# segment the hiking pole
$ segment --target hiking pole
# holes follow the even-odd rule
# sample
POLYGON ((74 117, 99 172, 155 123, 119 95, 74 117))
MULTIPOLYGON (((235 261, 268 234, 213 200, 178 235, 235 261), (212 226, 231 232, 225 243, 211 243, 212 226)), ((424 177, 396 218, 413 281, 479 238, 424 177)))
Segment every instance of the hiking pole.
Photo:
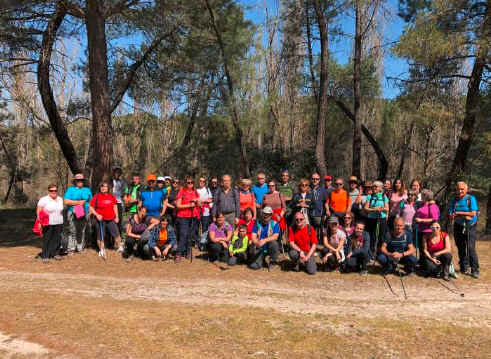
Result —
POLYGON ((387 284, 389 289, 394 296, 398 297, 398 294, 394 292, 394 291, 391 285, 389 280, 387 278, 385 274, 383 274, 383 278, 384 278, 387 284))
MULTIPOLYGON (((104 242, 103 229, 102 221, 98 221, 99 226, 100 238, 102 246, 102 247, 104 246, 104 242)), ((99 248, 99 249, 104 251, 102 256, 101 256, 104 261, 106 261, 106 250, 103 248, 99 248)))
POLYGON ((407 300, 407 295, 403 279, 402 278, 401 272, 398 270, 399 277, 400 279, 404 294, 405 300, 407 300))
POLYGON ((443 282, 441 280, 437 279, 437 282, 442 286, 448 290, 453 293, 462 296, 460 297, 464 297, 465 295, 464 293, 458 290, 454 289, 453 289, 448 286, 443 282))

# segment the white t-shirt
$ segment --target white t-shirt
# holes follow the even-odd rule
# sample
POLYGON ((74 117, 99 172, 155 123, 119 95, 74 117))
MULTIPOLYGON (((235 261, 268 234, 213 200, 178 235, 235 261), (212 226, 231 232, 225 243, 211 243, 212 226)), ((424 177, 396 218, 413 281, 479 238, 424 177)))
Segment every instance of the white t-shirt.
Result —
POLYGON ((63 224, 63 199, 59 196, 55 199, 51 198, 48 194, 40 199, 37 206, 43 208, 41 209, 49 215, 49 225, 56 225, 63 224))
MULTIPOLYGON (((202 202, 209 199, 212 199, 212 195, 211 192, 208 187, 204 187, 202 188, 198 188, 197 191, 200 197, 200 199, 202 202)), ((210 216, 210 210, 211 206, 204 205, 204 202, 202 205, 203 210, 202 215, 203 216, 210 216)))
POLYGON ((337 248, 342 239, 345 243, 346 241, 346 236, 345 232, 340 229, 337 229, 336 233, 332 234, 328 239, 329 244, 335 248, 337 248))

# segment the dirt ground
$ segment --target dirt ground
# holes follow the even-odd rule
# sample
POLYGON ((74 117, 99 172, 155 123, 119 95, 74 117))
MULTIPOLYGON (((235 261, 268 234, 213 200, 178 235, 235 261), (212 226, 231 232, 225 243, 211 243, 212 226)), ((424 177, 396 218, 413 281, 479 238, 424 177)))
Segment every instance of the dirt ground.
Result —
POLYGON ((491 277, 488 270, 491 259, 491 242, 479 241, 478 246, 481 268, 481 280, 475 280, 466 276, 448 283, 416 276, 403 278, 406 300, 401 281, 397 276, 387 276, 388 284, 375 268, 369 276, 361 277, 357 274, 319 273, 315 276, 283 270, 255 272, 241 266, 230 268, 215 266, 199 256, 191 263, 156 262, 136 260, 128 264, 112 250, 106 263, 92 250, 47 265, 35 259, 42 242, 31 235, 32 217, 29 211, 5 210, 0 213, 0 358, 194 358, 199 357, 222 358, 429 358, 491 358, 491 277))

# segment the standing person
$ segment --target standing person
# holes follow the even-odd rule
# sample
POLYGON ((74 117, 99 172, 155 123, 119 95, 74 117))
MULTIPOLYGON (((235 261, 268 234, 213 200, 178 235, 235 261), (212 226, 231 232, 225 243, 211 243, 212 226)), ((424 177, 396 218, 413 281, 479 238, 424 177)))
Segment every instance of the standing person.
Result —
POLYGON ((351 203, 353 204, 357 198, 360 193, 361 189, 358 188, 358 178, 355 176, 351 176, 350 175, 348 185, 349 183, 349 192, 348 192, 351 199, 351 203))
POLYGON ((135 250, 135 243, 136 245, 136 250, 138 255, 143 255, 143 249, 149 240, 157 240, 159 235, 157 230, 160 221, 147 215, 147 208, 142 206, 138 208, 137 213, 131 214, 128 222, 126 226, 125 251, 123 255, 126 259, 127 263, 131 262, 133 258, 135 250))
POLYGON ((268 192, 268 187, 265 182, 266 182, 266 177, 264 173, 261 172, 257 174, 257 183, 253 186, 252 191, 254 193, 256 200, 256 206, 257 210, 256 213, 258 217, 262 214, 260 212, 262 207, 262 203, 264 195, 268 192))
POLYGON ((336 215, 339 219, 343 217, 345 213, 351 209, 351 198, 348 193, 343 187, 344 186, 344 182, 342 178, 337 178, 335 182, 335 189, 329 192, 327 196, 326 203, 326 216, 336 215))
POLYGON ((420 264, 423 264, 423 255, 422 251, 423 247, 423 243, 428 235, 430 235, 432 232, 430 225, 433 221, 438 221, 440 216, 440 211, 438 206, 435 202, 433 196, 433 192, 426 189, 422 191, 422 201, 423 205, 418 208, 414 217, 414 221, 417 225, 416 239, 415 242, 416 248, 419 253, 420 264))
POLYGON ((335 188, 332 184, 332 176, 330 175, 325 175, 324 178, 324 187, 326 191, 326 195, 327 195, 334 190, 335 190, 335 188))
POLYGON ((209 224, 211 223, 211 205, 213 201, 213 196, 211 191, 206 185, 206 179, 203 175, 199 179, 199 183, 197 191, 199 195, 199 197, 201 204, 201 215, 200 217, 201 233, 204 233, 208 231, 209 224))
POLYGON ((247 230, 248 230, 246 225, 240 224, 238 228, 237 234, 234 234, 231 240, 229 247, 229 258, 228 263, 230 267, 238 263, 247 263, 247 249, 250 241, 247 235, 247 230))
POLYGON ((172 178, 169 176, 165 176, 163 177, 164 179, 165 187, 167 191, 167 195, 169 195, 171 190, 172 190, 172 178))
POLYGON ((113 169, 113 177, 111 181, 112 183, 112 192, 117 201, 118 212, 118 216, 121 220, 118 223, 118 228, 120 233, 122 233, 122 229, 123 207, 123 199, 126 189, 127 185, 125 181, 121 178, 122 172, 121 168, 117 167, 113 169))
POLYGON ((418 259, 414 256, 415 248, 413 244, 411 232, 405 232, 405 227, 404 220, 399 217, 394 220, 394 226, 392 234, 390 231, 386 233, 385 239, 381 247, 381 252, 378 256, 377 259, 384 269, 384 274, 393 273, 398 262, 399 263, 404 264, 406 272, 408 275, 413 273, 418 259))
POLYGON ((393 183, 391 194, 389 198, 389 222, 388 220, 389 227, 392 227, 393 220, 397 217, 401 217, 401 202, 407 201, 407 192, 405 188, 404 182, 400 179, 395 179, 393 183))
MULTIPOLYGON (((310 191, 310 184, 309 179, 303 178, 299 181, 298 188, 298 192, 294 195, 291 206, 292 208, 292 216, 299 212, 301 212, 304 216, 306 223, 308 224, 312 223, 310 218, 312 213, 313 203, 313 197, 310 191)), ((291 223, 292 226, 295 223, 291 223)))
POLYGON ((153 174, 149 174, 147 177, 148 186, 142 190, 141 189, 138 205, 139 207, 143 206, 147 208, 147 215, 159 219, 163 216, 166 211, 167 206, 167 202, 164 198, 164 193, 156 187, 156 183, 157 177, 153 174))
POLYGON ((303 213, 297 212, 294 217, 294 224, 289 229, 289 242, 290 246, 289 257, 295 263, 294 271, 300 271, 300 263, 304 266, 307 273, 312 275, 316 273, 317 267, 314 256, 318 240, 312 226, 308 224, 303 213))
POLYGON ((355 226, 354 232, 348 237, 347 241, 347 245, 345 247, 346 260, 345 261, 345 270, 348 272, 355 271, 359 270, 361 275, 368 275, 367 266, 369 258, 370 246, 370 238, 369 234, 365 230, 365 222, 357 222, 355 226))
POLYGON ((239 193, 240 209, 241 213, 247 208, 252 208, 253 214, 253 218, 256 219, 256 201, 254 193, 251 190, 251 180, 245 178, 240 180, 240 186, 239 193))
MULTIPOLYGON (((279 191, 277 191, 276 182, 272 180, 268 182, 268 193, 264 195, 263 200, 263 207, 271 207, 273 211, 273 219, 280 225, 281 233, 286 230, 286 224, 284 216, 286 212, 286 206, 285 201, 279 191)), ((282 237, 280 233, 280 241, 282 237)))
POLYGON ((222 177, 222 187, 217 190, 216 195, 213 200, 214 204, 212 210, 212 215, 215 220, 218 213, 223 213, 225 217, 227 222, 234 227, 238 224, 239 219, 240 215, 240 201, 239 194, 237 190, 231 187, 232 183, 232 179, 230 175, 227 174, 222 177))
POLYGON ((218 183, 218 179, 216 176, 212 176, 210 180, 209 188, 212 194, 213 199, 214 198, 219 187, 218 183))
POLYGON ((201 206, 200 196, 194 187, 194 182, 192 176, 185 176, 185 186, 179 192, 176 198, 177 215, 178 229, 179 233, 178 240, 178 246, 175 260, 177 264, 186 256, 191 255, 188 252, 189 248, 192 244, 193 239, 196 240, 197 230, 196 232, 196 227, 200 218, 201 206))
POLYGON ((417 192, 410 190, 408 194, 408 200, 401 202, 401 215, 405 223, 405 227, 406 231, 409 231, 414 234, 415 233, 414 222, 414 217, 416 213, 416 202, 417 192))
POLYGON ((441 227, 439 221, 433 221, 430 226, 432 232, 423 243, 423 252, 425 256, 424 262, 425 264, 426 276, 435 276, 441 273, 444 280, 449 282, 449 269, 452 262, 451 243, 450 239, 447 233, 441 231, 441 227))
POLYGON ((410 183, 410 190, 417 192, 416 205, 419 209, 419 206, 423 204, 423 202, 421 190, 421 186, 419 180, 415 179, 413 179, 410 183))
POLYGON ((373 185, 373 193, 367 196, 366 202, 364 206, 364 210, 367 214, 368 220, 367 225, 371 240, 371 260, 375 259, 380 246, 385 237, 387 230, 387 215, 389 211, 389 201, 383 190, 383 183, 380 181, 375 181, 373 185))
POLYGON ((257 221, 252 233, 252 242, 249 248, 249 253, 251 261, 249 267, 254 270, 257 270, 262 268, 266 262, 266 258, 269 257, 268 270, 273 271, 278 264, 278 259, 280 251, 278 241, 280 230, 279 224, 272 220, 273 210, 269 207, 264 207, 262 210, 261 218, 257 221))
POLYGON ((139 174, 133 174, 131 184, 125 188, 124 196, 124 200, 126 208, 130 215, 130 216, 136 214, 138 209, 138 201, 140 197, 141 184, 141 180, 139 174))
POLYGON ((222 213, 218 213, 216 217, 216 221, 211 224, 209 228, 209 242, 208 246, 209 252, 209 257, 211 262, 219 261, 224 262, 228 262, 229 258, 229 247, 230 243, 233 233, 233 229, 231 225, 226 221, 225 217, 222 213))
POLYGON ((470 265, 472 278, 479 279, 479 265, 477 253, 475 245, 477 234, 478 208, 478 204, 475 196, 468 194, 468 185, 462 181, 457 183, 457 196, 450 201, 449 214, 450 220, 454 221, 454 235, 456 243, 458 249, 460 269, 461 273, 467 274, 470 265))
POLYGON ((363 210, 366 202, 367 196, 373 194, 373 184, 369 181, 365 181, 359 188, 359 192, 357 198, 353 202, 351 210, 355 216, 355 221, 364 221, 364 223, 368 223, 368 218, 367 213, 363 210))
POLYGON ((70 186, 64 194, 64 203, 67 207, 67 224, 65 228, 67 243, 63 244, 64 248, 69 255, 75 252, 82 252, 86 246, 86 242, 85 238, 89 212, 89 202, 92 198, 92 193, 89 187, 85 186, 85 181, 83 173, 74 174, 73 182, 74 186, 70 186))
POLYGON ((285 218, 287 224, 291 222, 292 209, 291 206, 294 194, 294 185, 290 181, 290 176, 288 170, 284 170, 281 174, 281 183, 277 187, 277 189, 282 196, 285 202, 286 207, 285 218))
POLYGON ((57 254, 61 244, 61 236, 63 228, 63 211, 64 207, 62 198, 57 195, 57 184, 50 184, 48 187, 48 195, 41 197, 37 204, 36 212, 37 218, 40 222, 40 213, 42 211, 48 215, 48 225, 43 227, 43 244, 41 256, 43 262, 48 263, 50 258, 54 258, 56 260, 60 260, 62 257, 57 254))
POLYGON ((163 176, 159 176, 158 178, 157 176, 157 189, 163 192, 163 200, 166 200, 168 193, 167 187, 165 185, 165 179, 163 176))
POLYGON ((177 196, 181 188, 179 179, 178 178, 174 178, 171 184, 172 188, 168 196, 167 201, 167 207, 171 210, 167 211, 168 215, 171 220, 171 224, 175 227, 177 224, 177 211, 176 202, 177 196))
POLYGON ((325 215, 327 207, 326 203, 327 195, 327 191, 325 187, 320 184, 321 176, 316 172, 312 174, 311 179, 312 184, 311 187, 311 191, 313 198, 312 210, 311 215, 311 224, 316 231, 317 238, 321 238, 322 228, 322 222, 325 215))
POLYGON ((390 199, 392 194, 392 182, 390 179, 386 179, 383 183, 383 191, 386 197, 390 199))
POLYGON ((119 252, 123 253, 124 251, 121 242, 119 230, 117 224, 119 222, 117 202, 113 194, 109 192, 109 185, 107 182, 103 182, 99 187, 99 193, 95 194, 90 203, 90 213, 95 216, 98 222, 98 228, 97 239, 99 247, 99 255, 105 259, 107 258, 104 243, 106 227, 109 231, 110 235, 114 238, 116 247, 117 247, 119 252))
POLYGON ((325 269, 332 270, 339 266, 344 260, 344 245, 346 241, 346 233, 339 228, 339 219, 335 216, 330 216, 327 222, 328 224, 325 231, 323 235, 323 241, 324 247, 321 252, 322 252, 322 262, 325 263, 325 269))

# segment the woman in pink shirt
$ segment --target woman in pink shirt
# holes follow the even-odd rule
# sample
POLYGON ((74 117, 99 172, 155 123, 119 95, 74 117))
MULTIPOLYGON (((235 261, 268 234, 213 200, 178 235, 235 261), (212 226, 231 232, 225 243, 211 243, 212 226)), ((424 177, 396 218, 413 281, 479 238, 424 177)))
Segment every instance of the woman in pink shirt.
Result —
POLYGON ((424 239, 432 233, 431 226, 432 221, 438 221, 440 216, 440 211, 438 206, 435 202, 433 198, 433 192, 427 189, 422 191, 422 199, 424 203, 416 212, 414 221, 417 225, 416 246, 420 253, 420 259, 421 257, 422 243, 424 239))
POLYGON ((389 224, 390 228, 393 228, 393 220, 397 217, 401 217, 401 202, 407 200, 407 192, 405 188, 404 182, 400 179, 396 179, 393 183, 391 194, 389 198, 389 224))
POLYGON ((413 232, 413 225, 414 217, 416 213, 416 206, 417 192, 410 190, 409 192, 407 201, 402 202, 400 206, 401 206, 401 215, 404 220, 405 225, 405 229, 408 231, 413 232))

